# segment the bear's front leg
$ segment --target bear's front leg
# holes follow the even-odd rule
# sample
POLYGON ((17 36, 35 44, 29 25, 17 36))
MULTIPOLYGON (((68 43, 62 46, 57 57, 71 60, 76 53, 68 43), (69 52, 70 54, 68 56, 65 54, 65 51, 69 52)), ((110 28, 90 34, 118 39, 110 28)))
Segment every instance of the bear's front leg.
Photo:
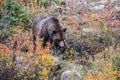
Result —
POLYGON ((50 39, 47 38, 43 38, 45 39, 41 40, 41 45, 43 48, 47 47, 46 42, 50 39))

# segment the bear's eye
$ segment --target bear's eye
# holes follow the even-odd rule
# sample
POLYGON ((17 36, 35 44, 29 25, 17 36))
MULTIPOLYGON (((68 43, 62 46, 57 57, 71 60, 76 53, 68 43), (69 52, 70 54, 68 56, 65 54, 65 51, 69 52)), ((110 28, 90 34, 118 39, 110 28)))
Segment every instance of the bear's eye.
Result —
POLYGON ((64 27, 63 32, 66 32, 67 29, 65 28, 64 27))
POLYGON ((53 33, 54 34, 56 34, 58 32, 54 30, 53 33))

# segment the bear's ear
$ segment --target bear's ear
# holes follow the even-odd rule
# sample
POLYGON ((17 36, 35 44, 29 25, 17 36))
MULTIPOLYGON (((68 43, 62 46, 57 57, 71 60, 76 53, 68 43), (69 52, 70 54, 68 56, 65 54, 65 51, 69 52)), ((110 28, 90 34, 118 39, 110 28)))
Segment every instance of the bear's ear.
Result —
POLYGON ((65 28, 63 30, 65 33, 67 29, 65 28))
POLYGON ((53 34, 56 34, 58 32, 55 30, 53 30, 53 34))

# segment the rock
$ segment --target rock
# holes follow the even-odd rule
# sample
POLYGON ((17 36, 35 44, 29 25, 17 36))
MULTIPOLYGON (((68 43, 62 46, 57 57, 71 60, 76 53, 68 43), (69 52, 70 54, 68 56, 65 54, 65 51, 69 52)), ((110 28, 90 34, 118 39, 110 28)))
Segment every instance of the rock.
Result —
POLYGON ((105 5, 96 5, 98 6, 94 6, 90 7, 90 10, 103 10, 105 7, 105 5))
POLYGON ((57 63, 59 63, 60 62, 60 58, 57 56, 52 56, 52 59, 57 63))
POLYGON ((17 56, 16 59, 16 66, 17 68, 21 68, 23 60, 23 56, 17 56))
POLYGON ((61 79, 59 80, 83 80, 81 78, 83 77, 75 70, 68 70, 64 72, 63 72, 61 76, 61 79))

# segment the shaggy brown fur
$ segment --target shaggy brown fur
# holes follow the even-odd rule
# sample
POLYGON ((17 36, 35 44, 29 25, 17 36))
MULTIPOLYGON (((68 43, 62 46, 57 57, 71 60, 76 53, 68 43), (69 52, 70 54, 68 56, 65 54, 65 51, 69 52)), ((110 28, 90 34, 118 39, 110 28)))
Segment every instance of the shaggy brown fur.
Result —
POLYGON ((45 47, 46 46, 46 42, 49 41, 53 44, 54 44, 55 47, 64 47, 59 44, 64 44, 66 29, 66 28, 62 26, 58 19, 52 16, 49 17, 41 17, 35 20, 34 19, 33 26, 33 30, 32 28, 33 32, 33 38, 34 48, 34 52, 36 49, 36 45, 35 40, 36 42, 36 38, 37 34, 40 38, 43 38, 44 45, 42 46, 45 47))

